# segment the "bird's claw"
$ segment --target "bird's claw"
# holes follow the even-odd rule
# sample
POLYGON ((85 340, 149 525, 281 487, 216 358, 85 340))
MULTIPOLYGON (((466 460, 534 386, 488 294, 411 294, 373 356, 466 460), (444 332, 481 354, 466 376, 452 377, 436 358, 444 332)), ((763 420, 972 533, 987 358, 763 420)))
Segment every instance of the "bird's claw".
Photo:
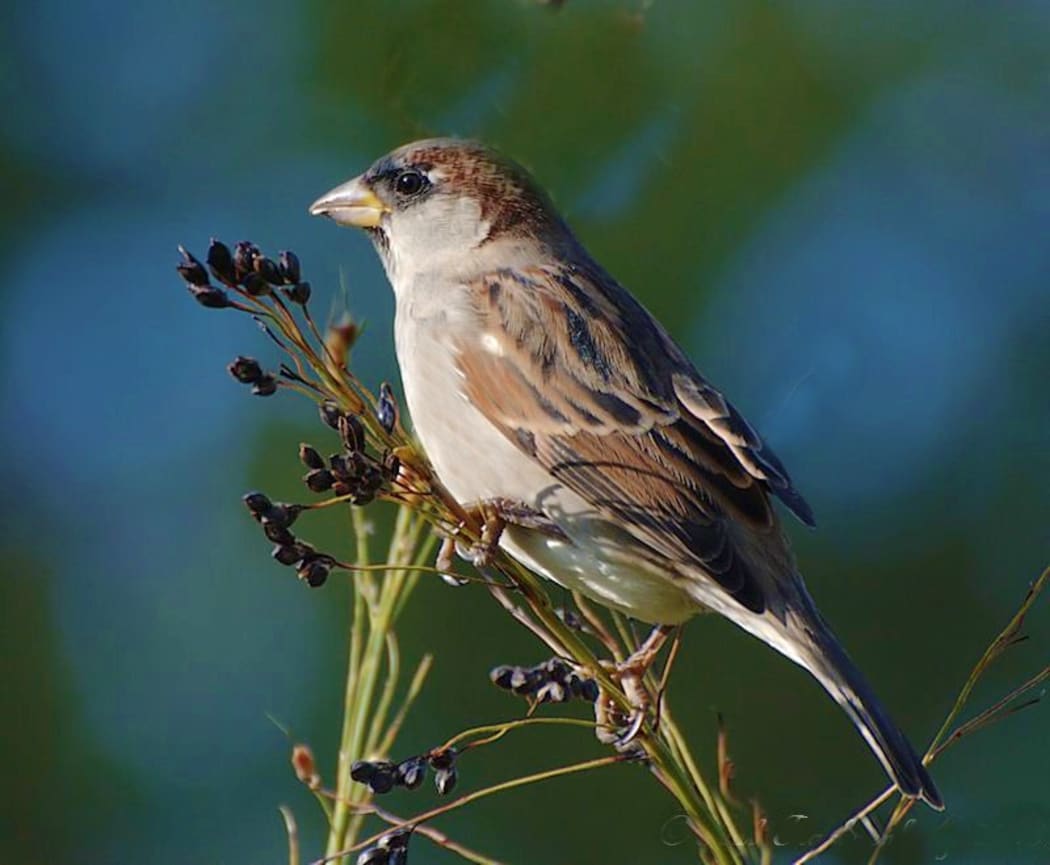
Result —
POLYGON ((497 552, 503 533, 508 526, 515 526, 539 531, 552 537, 568 540, 561 529, 545 514, 523 503, 503 498, 481 500, 465 508, 468 519, 457 524, 443 540, 437 556, 436 567, 443 572, 451 571, 453 554, 481 568, 489 565, 497 552), (481 526, 480 536, 477 542, 467 543, 461 536, 469 521, 481 526))
POLYGON ((637 740, 643 729, 648 715, 647 706, 636 706, 626 713, 603 693, 595 705, 596 729, 596 738, 603 744, 610 745, 620 753, 632 756, 641 756, 644 752, 637 740))
MULTIPOLYGON (((619 682, 630 707, 630 713, 625 713, 606 701, 598 701, 601 708, 595 717, 604 733, 599 735, 599 740, 611 745, 621 752, 629 752, 640 747, 634 742, 642 732, 653 703, 645 682, 645 677, 660 651, 672 629, 666 626, 657 626, 637 650, 623 661, 608 665, 610 675, 619 682)), ((658 721, 654 721, 654 730, 658 721)))

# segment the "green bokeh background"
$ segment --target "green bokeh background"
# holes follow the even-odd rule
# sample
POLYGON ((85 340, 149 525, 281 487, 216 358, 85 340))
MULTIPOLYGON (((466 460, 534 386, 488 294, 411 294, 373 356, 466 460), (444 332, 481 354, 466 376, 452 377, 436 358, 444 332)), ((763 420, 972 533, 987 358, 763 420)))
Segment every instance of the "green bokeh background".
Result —
MULTIPOLYGON (((305 216, 306 203, 396 145, 429 134, 477 135, 526 163, 546 185, 592 251, 667 324, 697 362, 773 442, 818 513, 819 531, 791 527, 802 568, 820 604, 901 724, 919 744, 932 735, 971 665, 1050 557, 1050 209, 1050 13, 1046 4, 568 2, 558 9, 513 0, 420 2, 93 3, 9 3, 0 14, 4 278, 4 572, 0 588, 0 862, 258 863, 287 861, 279 802, 300 816, 305 858, 322 852, 322 823, 288 766, 288 742, 268 714, 313 746, 331 778, 346 640, 346 585, 309 592, 275 564, 236 499, 248 487, 298 497, 297 441, 328 441, 304 402, 250 400, 222 372, 234 353, 274 356, 247 320, 197 309, 174 276, 176 242, 202 252, 210 234, 299 251, 323 313, 344 301, 369 323, 355 366, 368 382, 396 376, 390 341, 392 299, 365 239, 305 216)), ((770 815, 784 861, 882 787, 881 771, 843 717, 806 675, 722 621, 690 624, 670 695, 681 722, 710 763, 717 712, 727 720, 741 793, 757 796, 770 815)), ((508 862, 691 862, 692 849, 673 802, 635 765, 501 795, 439 822, 451 836, 508 862)), ((935 770, 950 811, 918 814, 887 851, 886 862, 1039 863, 1050 861, 1050 715, 1038 706, 951 751, 935 770)), ((401 628, 406 659, 435 651, 435 671, 398 747, 408 755, 472 724, 508 717, 521 707, 486 684, 495 663, 540 661, 543 653, 478 591, 424 582, 401 628)), ((464 789, 601 752, 585 735, 533 729, 463 765, 464 789)), ((1044 604, 1030 619, 1031 636, 988 676, 975 697, 981 706, 1048 661, 1050 622, 1044 604)), ((390 797, 392 809, 407 814, 434 800, 426 791, 390 797)), ((868 845, 859 835, 826 861, 862 862, 868 845)), ((317 539, 347 550, 341 522, 318 523, 317 539)), ((451 862, 451 856, 419 841, 413 862, 451 862)))

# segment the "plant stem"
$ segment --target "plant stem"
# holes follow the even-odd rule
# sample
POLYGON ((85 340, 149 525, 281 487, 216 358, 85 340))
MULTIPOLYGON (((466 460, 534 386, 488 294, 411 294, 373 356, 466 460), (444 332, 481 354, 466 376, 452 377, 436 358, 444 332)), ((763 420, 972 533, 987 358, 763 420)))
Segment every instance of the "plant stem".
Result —
MULTIPOLYGON (((416 557, 421 524, 408 508, 398 507, 386 562, 387 567, 378 583, 372 573, 362 572, 354 576, 354 609, 342 733, 336 783, 336 797, 326 850, 328 856, 334 856, 355 838, 364 819, 358 808, 371 796, 367 788, 353 783, 349 771, 355 759, 386 756, 370 752, 379 746, 393 697, 398 669, 396 649, 391 629, 395 611, 402 606, 404 592, 415 585, 416 575, 398 569, 398 565, 409 565, 416 557), (384 666, 388 678, 377 703, 376 696, 384 666)), ((361 566, 369 565, 368 531, 360 510, 352 509, 357 545, 356 563, 361 566)))

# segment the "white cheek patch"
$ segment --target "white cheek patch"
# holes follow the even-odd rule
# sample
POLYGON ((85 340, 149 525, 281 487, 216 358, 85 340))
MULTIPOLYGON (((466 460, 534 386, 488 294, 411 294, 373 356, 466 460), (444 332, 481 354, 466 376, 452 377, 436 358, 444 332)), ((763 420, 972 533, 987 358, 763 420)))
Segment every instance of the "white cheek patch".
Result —
POLYGON ((396 262, 396 270, 406 276, 430 270, 438 266, 448 266, 453 273, 471 261, 471 255, 488 236, 489 223, 481 217, 481 209, 477 202, 468 197, 456 197, 439 194, 391 215, 389 230, 391 256, 396 262))

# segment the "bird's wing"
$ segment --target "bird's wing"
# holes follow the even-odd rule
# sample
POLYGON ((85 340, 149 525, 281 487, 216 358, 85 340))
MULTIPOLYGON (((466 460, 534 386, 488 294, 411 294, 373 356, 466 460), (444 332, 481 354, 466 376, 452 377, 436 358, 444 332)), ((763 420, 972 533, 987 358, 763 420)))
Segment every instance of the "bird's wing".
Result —
POLYGON ((760 613, 765 607, 763 584, 741 552, 731 520, 758 533, 779 533, 767 493, 774 492, 805 522, 812 525, 812 512, 793 488, 784 467, 724 397, 699 376, 667 334, 629 294, 599 270, 548 268, 492 272, 468 285, 479 325, 477 331, 457 340, 458 363, 466 394, 475 406, 523 452, 539 462, 551 475, 659 554, 686 567, 698 567, 747 608, 760 613))

